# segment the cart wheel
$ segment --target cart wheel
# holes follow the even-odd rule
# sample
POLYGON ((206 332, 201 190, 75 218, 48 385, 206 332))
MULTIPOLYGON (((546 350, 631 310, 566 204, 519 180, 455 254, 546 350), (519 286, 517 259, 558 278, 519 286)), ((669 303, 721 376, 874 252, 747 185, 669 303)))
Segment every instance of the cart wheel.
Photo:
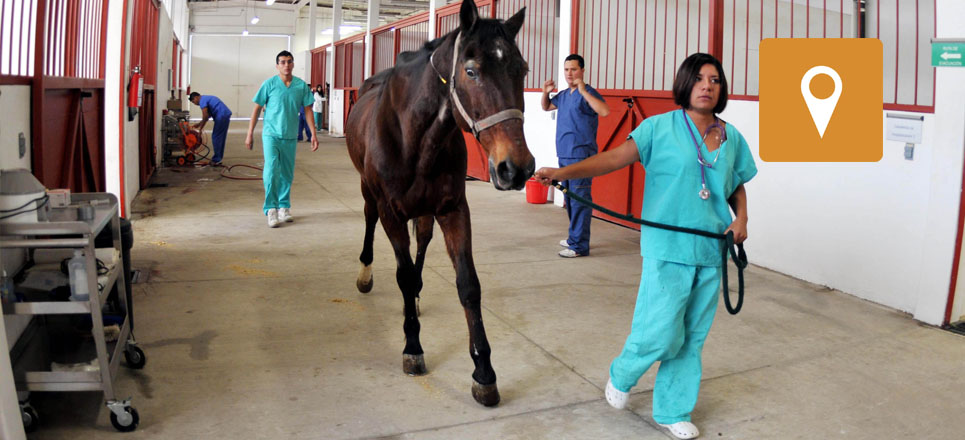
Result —
POLYGON ((186 164, 186 160, 184 156, 179 156, 176 160, 177 165, 182 166, 183 166, 186 164))
POLYGON ((135 430, 139 423, 139 415, 135 408, 131 407, 124 408, 130 417, 126 425, 119 422, 117 415, 112 412, 110 414, 110 421, 114 428, 121 432, 130 432, 135 430))
POLYGON ((188 153, 186 156, 186 161, 190 163, 194 163, 196 160, 196 158, 194 154, 192 153, 188 153))
POLYGON ((39 425, 40 421, 39 417, 36 412, 31 406, 28 405, 21 408, 21 412, 24 431, 28 433, 35 431, 39 425))
POLYGON ((137 346, 129 345, 126 351, 124 351, 125 359, 129 368, 136 369, 142 369, 146 362, 146 357, 143 351, 137 346))

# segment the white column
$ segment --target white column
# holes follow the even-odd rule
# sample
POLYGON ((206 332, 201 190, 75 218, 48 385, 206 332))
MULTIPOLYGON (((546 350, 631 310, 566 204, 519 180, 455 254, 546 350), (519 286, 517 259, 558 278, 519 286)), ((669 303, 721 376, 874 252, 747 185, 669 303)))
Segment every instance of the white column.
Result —
MULTIPOLYGON (((559 26, 558 53, 558 76, 555 80, 558 91, 567 88, 563 66, 566 58, 571 52, 570 44, 572 33, 578 30, 571 28, 572 19, 573 15, 572 4, 571 0, 559 0, 559 26)), ((564 198, 562 192, 554 188, 552 198, 555 205, 562 207, 564 202, 564 198)), ((556 155, 555 148, 552 155, 556 155)), ((552 118, 555 120, 555 113, 552 118)), ((542 81, 539 86, 542 87, 542 81)))
POLYGON ((572 7, 572 2, 568 0, 560 0, 559 5, 560 10, 558 19, 560 28, 558 43, 558 77, 556 80, 557 88, 561 89, 566 87, 565 77, 563 65, 566 57, 570 55, 570 44, 572 33, 578 31, 571 27, 573 14, 572 7))
POLYGON ((333 90, 335 86, 334 77, 335 53, 334 48, 334 43, 340 39, 340 27, 342 23, 342 0, 333 0, 333 14, 332 27, 333 33, 332 40, 331 53, 326 67, 327 71, 326 77, 329 84, 333 90))
POLYGON ((316 47, 316 15, 317 5, 315 0, 311 0, 310 9, 308 31, 309 38, 308 42, 310 51, 316 47))
POLYGON ((446 0, 429 0, 429 29, 428 40, 430 41, 436 39, 436 25, 437 9, 442 6, 446 4, 446 0))
MULTIPOLYGON (((124 138, 119 133, 119 128, 126 115, 127 108, 123 101, 125 97, 120 88, 122 84, 126 85, 127 75, 118 61, 124 59, 125 53, 121 43, 122 38, 126 30, 124 26, 125 21, 123 16, 124 8, 123 2, 114 1, 108 3, 107 35, 105 53, 105 95, 104 134, 104 155, 106 186, 107 191, 117 196, 122 201, 121 190, 124 185, 124 165, 121 161, 121 151, 124 146, 124 138), (122 110, 118 111, 119 105, 122 110)), ((122 212, 122 216, 127 214, 122 212)))
POLYGON ((364 71, 363 78, 367 78, 374 74, 373 70, 372 55, 373 51, 372 36, 371 32, 374 28, 378 27, 380 6, 381 0, 368 0, 367 21, 367 26, 365 40, 365 50, 364 71))

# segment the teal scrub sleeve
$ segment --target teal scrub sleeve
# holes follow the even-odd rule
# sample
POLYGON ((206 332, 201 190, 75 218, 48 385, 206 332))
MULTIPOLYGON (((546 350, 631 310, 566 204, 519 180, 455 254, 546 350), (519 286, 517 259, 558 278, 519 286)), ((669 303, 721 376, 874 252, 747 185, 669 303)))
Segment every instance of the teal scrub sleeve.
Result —
POLYGON ((253 102, 263 107, 267 104, 269 93, 269 85, 270 79, 265 81, 264 81, 254 97, 253 102))
POLYGON ((635 142, 638 152, 640 161, 644 168, 648 168, 650 162, 652 150, 653 130, 653 124, 651 119, 646 119, 635 129, 630 134, 627 139, 631 139, 635 142))
POLYGON ((310 89, 307 84, 303 83, 303 91, 302 106, 312 106, 314 103, 314 98, 310 89))
POLYGON ((732 172, 732 182, 734 182, 734 188, 751 180, 757 173, 757 168, 748 144, 743 136, 738 132, 737 134, 738 138, 736 155, 732 172))
POLYGON ((559 99, 558 98, 560 94, 559 92, 558 92, 549 99, 550 103, 554 106, 559 107, 558 103, 559 99))

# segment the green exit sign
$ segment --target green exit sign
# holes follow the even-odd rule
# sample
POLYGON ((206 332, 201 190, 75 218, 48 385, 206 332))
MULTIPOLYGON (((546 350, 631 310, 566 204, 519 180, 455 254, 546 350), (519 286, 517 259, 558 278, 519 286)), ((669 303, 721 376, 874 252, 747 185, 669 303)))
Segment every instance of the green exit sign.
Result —
POLYGON ((948 41, 934 40, 932 43, 932 67, 965 67, 965 41, 948 41))

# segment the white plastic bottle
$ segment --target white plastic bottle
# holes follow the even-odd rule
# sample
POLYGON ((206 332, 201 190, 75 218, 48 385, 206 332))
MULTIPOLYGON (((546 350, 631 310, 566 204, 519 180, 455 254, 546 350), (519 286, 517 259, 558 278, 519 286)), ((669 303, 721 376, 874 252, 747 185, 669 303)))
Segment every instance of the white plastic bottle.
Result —
POLYGON ((89 297, 88 274, 86 268, 85 259, 80 249, 74 249, 74 256, 68 261, 68 269, 71 292, 70 299, 74 301, 88 301, 89 297))

